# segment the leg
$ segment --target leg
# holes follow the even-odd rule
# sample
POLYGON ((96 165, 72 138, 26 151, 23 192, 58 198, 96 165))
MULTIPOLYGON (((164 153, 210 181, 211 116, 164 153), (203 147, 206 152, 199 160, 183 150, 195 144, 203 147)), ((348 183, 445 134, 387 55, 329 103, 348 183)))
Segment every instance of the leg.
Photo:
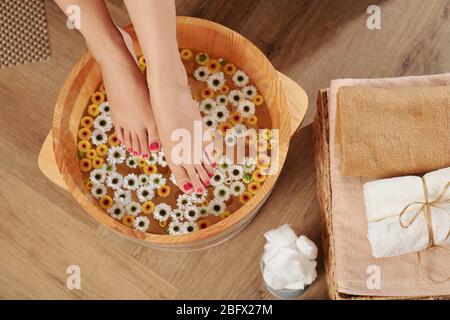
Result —
POLYGON ((111 18, 103 0, 54 0, 65 11, 68 6, 75 5, 80 6, 81 18, 81 32, 85 39, 88 47, 100 66, 111 107, 111 111, 116 132, 122 143, 136 155, 140 154, 148 156, 151 151, 158 151, 160 145, 150 103, 149 93, 141 72, 136 64, 134 59, 128 50, 121 34, 114 24, 111 18), (153 149, 149 150, 151 145, 153 149))
POLYGON ((176 178, 179 185, 185 192, 189 193, 193 191, 200 193, 204 191, 204 186, 209 185, 209 177, 214 173, 211 164, 214 160, 212 150, 205 151, 206 144, 202 141, 194 141, 194 123, 202 123, 201 116, 196 104, 192 98, 187 79, 187 75, 179 55, 176 34, 176 16, 174 0, 124 0, 132 20, 145 56, 151 66, 147 75, 155 118, 160 139, 166 152, 166 156, 169 165, 176 178), (175 161, 172 151, 175 145, 171 138, 172 133, 178 129, 183 129, 190 132, 191 146, 193 146, 190 156, 191 161, 175 161), (198 149, 201 152, 193 152, 198 149))

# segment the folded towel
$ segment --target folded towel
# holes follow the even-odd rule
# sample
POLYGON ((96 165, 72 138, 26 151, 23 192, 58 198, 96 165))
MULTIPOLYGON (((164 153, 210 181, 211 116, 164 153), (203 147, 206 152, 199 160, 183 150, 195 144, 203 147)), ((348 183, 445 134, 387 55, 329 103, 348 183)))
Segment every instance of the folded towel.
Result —
POLYGON ((399 87, 395 88, 361 87, 344 87, 339 89, 337 100, 338 105, 336 119, 336 139, 337 151, 341 158, 342 174, 348 176, 357 176, 373 178, 384 178, 414 174, 421 174, 441 168, 450 166, 450 86, 438 86, 434 87, 399 87))
MULTIPOLYGON (((408 223, 420 209, 425 201, 425 186, 428 191, 428 201, 434 201, 441 195, 450 180, 450 167, 423 175, 423 179, 416 176, 409 176, 380 180, 369 182, 364 185, 364 192, 367 218, 368 222, 368 236, 371 246, 373 256, 377 258, 402 255, 407 253, 421 251, 428 248, 429 242, 428 224, 423 211, 418 215, 416 220, 410 224, 408 223), (409 204, 413 204, 405 212, 401 219, 404 226, 400 225, 400 214, 409 204)), ((448 235, 450 228, 450 203, 442 201, 439 205, 430 207, 431 213, 431 223, 433 232, 434 244, 441 246, 450 245, 450 239, 448 235)), ((450 188, 442 199, 450 199, 450 188)))

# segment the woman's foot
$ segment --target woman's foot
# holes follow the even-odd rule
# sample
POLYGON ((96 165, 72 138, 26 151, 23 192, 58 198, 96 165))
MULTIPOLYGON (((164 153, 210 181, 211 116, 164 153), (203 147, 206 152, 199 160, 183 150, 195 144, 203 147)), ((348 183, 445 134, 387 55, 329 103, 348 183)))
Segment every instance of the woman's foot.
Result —
POLYGON ((212 143, 203 140, 203 135, 206 131, 196 102, 193 100, 187 79, 186 71, 178 55, 173 65, 166 69, 167 73, 161 73, 157 67, 148 73, 148 81, 150 88, 153 109, 158 131, 165 153, 168 164, 176 179, 178 185, 182 191, 189 194, 194 192, 200 194, 204 192, 206 187, 210 185, 210 179, 214 174, 215 163, 212 143), (184 145, 182 157, 179 157, 180 145, 180 140, 173 139, 179 139, 180 135, 190 140, 184 145), (198 128, 202 128, 202 135, 199 135, 198 128))
POLYGON ((150 153, 159 151, 161 146, 151 107, 149 93, 144 77, 138 67, 134 58, 127 48, 122 38, 114 43, 116 44, 100 54, 94 55, 101 67, 104 82, 107 93, 112 115, 114 125, 117 137, 126 147, 129 152, 137 156, 139 155, 145 158, 149 157, 150 153))

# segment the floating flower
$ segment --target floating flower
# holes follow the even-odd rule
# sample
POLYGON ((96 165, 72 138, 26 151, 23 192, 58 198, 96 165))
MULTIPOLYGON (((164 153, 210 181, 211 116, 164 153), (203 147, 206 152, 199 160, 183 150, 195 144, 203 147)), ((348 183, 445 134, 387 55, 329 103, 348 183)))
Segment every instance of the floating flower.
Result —
POLYGON ((261 187, 261 183, 255 181, 251 183, 247 186, 248 193, 249 192, 254 195, 255 194, 259 191, 261 187))
POLYGON ((89 116, 86 116, 81 119, 80 124, 82 127, 90 129, 93 125, 94 124, 94 120, 93 118, 89 116))
POLYGON ((91 160, 95 159, 97 156, 96 150, 95 149, 91 149, 87 151, 86 154, 86 158, 90 159, 91 160))
POLYGON ((154 165, 158 164, 159 158, 158 159, 158 154, 152 153, 149 156, 149 157, 145 163, 152 165, 154 165))
POLYGON ((243 93, 239 90, 233 90, 229 93, 228 97, 228 101, 235 107, 238 107, 240 102, 244 100, 245 99, 243 93))
POLYGON ((167 221, 170 217, 172 213, 172 208, 168 205, 164 203, 161 203, 156 206, 153 213, 154 218, 159 221, 167 221))
POLYGON ((232 129, 232 125, 228 122, 223 122, 221 123, 220 123, 218 128, 220 133, 223 135, 225 135, 227 132, 228 131, 232 129))
POLYGON ((253 172, 252 176, 253 180, 259 183, 263 183, 266 180, 267 176, 267 175, 264 171, 260 170, 257 170, 253 172))
POLYGON ((227 63, 223 68, 223 71, 228 75, 233 75, 236 71, 236 67, 235 65, 231 63, 227 63))
POLYGON ((183 223, 182 223, 179 221, 175 220, 170 223, 168 227, 168 231, 169 235, 178 235, 182 234, 183 228, 183 223))
POLYGON ((227 121, 230 115, 230 113, 226 107, 227 106, 219 105, 213 112, 213 114, 215 118, 219 123, 227 121))
POLYGON ((103 170, 109 174, 110 174, 117 171, 116 166, 113 164, 105 164, 107 165, 103 165, 103 170))
POLYGON ((256 95, 252 100, 253 103, 257 106, 259 106, 263 104, 264 102, 264 98, 260 95, 256 95))
POLYGON ((112 207, 114 203, 112 198, 110 196, 106 195, 105 195, 100 198, 99 203, 102 208, 106 210, 112 207))
POLYGON ((215 117, 210 115, 207 115, 202 118, 203 122, 208 129, 216 129, 218 124, 218 123, 215 117))
POLYGON ((210 87, 206 87, 201 90, 200 94, 203 99, 212 99, 214 96, 214 91, 209 88, 210 87))
POLYGON ((270 157, 267 155, 263 154, 259 154, 258 158, 257 159, 257 168, 262 169, 267 169, 270 167, 271 161, 270 157))
POLYGON ((86 186, 88 190, 92 190, 92 189, 94 185, 91 181, 87 181, 86 184, 86 186))
POLYGON ((123 177, 120 173, 116 172, 113 172, 109 174, 107 178, 107 186, 113 189, 113 190, 117 190, 120 189, 123 184, 123 177))
POLYGON ((224 106, 226 107, 228 103, 228 97, 225 95, 219 95, 216 99, 216 104, 219 106, 224 106))
POLYGON ((246 119, 247 123, 247 124, 252 126, 257 124, 258 122, 258 117, 255 115, 253 115, 251 116, 246 119))
POLYGON ((172 209, 171 218, 174 220, 180 220, 184 219, 184 215, 182 211, 178 209, 174 209, 173 211, 172 209))
POLYGON ((139 163, 138 159, 136 157, 132 156, 130 156, 126 161, 127 166, 132 169, 136 169, 138 167, 139 163))
POLYGON ((99 105, 99 109, 101 113, 101 114, 106 115, 110 115, 110 111, 111 109, 108 102, 106 101, 104 102, 99 105))
POLYGON ((244 87, 248 84, 249 80, 249 78, 245 72, 241 70, 237 70, 239 71, 235 72, 232 78, 232 79, 236 86, 240 87, 244 87))
POLYGON ((150 180, 149 181, 149 177, 145 174, 142 174, 138 176, 138 184, 139 186, 143 186, 148 185, 150 180))
MULTIPOLYGON (((157 173, 157 166, 152 164, 146 164, 144 168, 143 168, 146 175, 150 176, 157 173)), ((150 179, 149 182, 150 184, 150 179)))
POLYGON ((98 169, 102 168, 104 162, 103 159, 99 158, 96 158, 92 160, 92 167, 96 169, 98 169))
POLYGON ((161 152, 158 152, 157 157, 157 161, 158 165, 164 168, 168 166, 167 161, 165 155, 163 151, 159 151, 161 152))
POLYGON ((224 95, 227 95, 230 91, 230 90, 229 86, 225 84, 226 85, 223 85, 220 89, 220 93, 224 95))
POLYGON ((196 80, 200 81, 205 82, 208 80, 209 74, 209 69, 205 66, 204 66, 197 68, 194 72, 194 76, 196 80))
POLYGON ((199 211, 197 207, 195 206, 188 206, 184 211, 184 216, 187 221, 195 222, 198 218, 199 216, 199 211))
POLYGON ((94 104, 99 104, 105 101, 106 96, 105 95, 103 92, 98 92, 100 91, 96 92, 91 96, 91 102, 94 104))
POLYGON ((92 134, 91 138, 92 144, 97 146, 103 144, 107 143, 108 139, 108 138, 105 132, 104 131, 96 129, 92 134))
POLYGON ((134 224, 135 218, 133 216, 125 215, 122 220, 122 223, 126 226, 131 228, 134 224))
POLYGON ((117 146, 115 147, 111 147, 108 153, 108 162, 112 164, 120 164, 124 162, 126 158, 126 154, 125 147, 121 146, 117 146))
POLYGON ((205 191, 202 193, 192 193, 190 196, 192 203, 197 204, 203 203, 206 199, 208 194, 208 192, 206 188, 205 191))
POLYGON ((228 170, 228 174, 230 178, 234 181, 237 181, 242 179, 244 172, 244 170, 242 166, 238 165, 232 165, 228 170))
POLYGON ((244 173, 242 180, 244 183, 248 184, 252 182, 253 181, 252 174, 250 173, 244 173))
POLYGON ((170 186, 166 185, 164 185, 157 189, 157 191, 158 195, 163 198, 169 197, 171 190, 170 186))
POLYGON ((244 204, 245 204, 250 201, 253 196, 250 192, 245 191, 245 192, 242 193, 239 197, 241 203, 244 204))
POLYGON ((225 144, 229 147, 233 147, 235 146, 237 142, 237 138, 233 131, 229 130, 228 130, 225 137, 225 144))
POLYGON ((241 113, 243 117, 247 118, 254 115, 255 111, 255 106, 252 102, 247 100, 244 100, 239 103, 237 111, 241 113))
POLYGON ((116 203, 109 209, 107 211, 111 217, 112 217, 117 220, 122 220, 125 214, 125 209, 123 205, 119 203, 116 203))
POLYGON ((230 122, 235 125, 238 124, 242 124, 244 120, 244 119, 240 112, 233 112, 230 116, 230 122))
POLYGON ((178 186, 177 183, 175 176, 173 173, 171 173, 169 179, 172 183, 173 184, 176 186, 178 186))
POLYGON ((193 52, 189 49, 182 49, 180 53, 180 57, 184 60, 190 60, 192 58, 193 54, 193 52))
POLYGON ((225 81, 224 76, 222 72, 219 72, 215 73, 210 76, 209 77, 207 81, 208 88, 209 88, 214 91, 219 91, 222 86, 225 85, 225 81))
POLYGON ((245 187, 243 183, 239 181, 234 181, 230 186, 230 192, 232 196, 234 196, 238 197, 245 191, 245 187))
POLYGON ((204 204, 206 205, 199 207, 199 215, 200 217, 204 217, 208 216, 209 212, 208 211, 208 204, 204 204))
POLYGON ((214 175, 211 179, 211 185, 215 186, 216 187, 224 183, 225 178, 224 174, 218 171, 216 171, 214 175))
POLYGON ((133 191, 137 189, 139 187, 137 175, 132 173, 133 174, 129 174, 123 178, 123 188, 126 189, 133 191))
POLYGON ((103 170, 99 169, 94 169, 96 170, 91 171, 90 175, 90 179, 93 183, 102 184, 106 181, 106 174, 103 170))
POLYGON ((94 121, 94 128, 98 130, 100 130, 104 132, 108 132, 111 131, 112 127, 113 127, 112 122, 111 116, 109 115, 101 114, 103 115, 99 115, 94 121))
POLYGON ((78 136, 80 139, 81 140, 89 140, 91 138, 92 132, 90 129, 86 128, 81 128, 78 132, 78 136))
POLYGON ((229 168, 230 168, 233 163, 233 161, 225 155, 221 155, 223 156, 220 156, 217 162, 219 170, 224 173, 226 173, 229 168))
POLYGON ((91 194, 92 194, 94 198, 99 199, 103 196, 106 195, 107 191, 106 187, 102 184, 94 184, 91 190, 91 194))
POLYGON ((155 204, 151 201, 147 201, 143 203, 141 207, 141 211, 146 214, 150 214, 153 213, 155 206, 155 204))
POLYGON ((206 219, 201 219, 197 221, 197 224, 198 228, 202 230, 205 229, 210 226, 210 224, 208 220, 206 219))
POLYGON ((208 211, 212 214, 216 216, 219 216, 225 211, 226 207, 224 203, 224 202, 221 201, 216 199, 209 203, 208 207, 208 211))
POLYGON ((247 86, 242 89, 243 94, 246 99, 251 100, 257 95, 257 91, 256 87, 249 85, 251 86, 247 86))
POLYGON ((244 172, 248 173, 252 173, 255 170, 256 166, 256 159, 246 157, 243 163, 243 166, 244 172))
POLYGON ((154 190, 149 186, 142 186, 138 188, 136 192, 138 198, 140 202, 144 202, 152 200, 154 198, 155 194, 154 190))
POLYGON ((81 140, 78 144, 78 149, 79 151, 84 153, 88 152, 91 148, 91 143, 89 141, 85 140, 81 140))
POLYGON ((212 99, 204 99, 199 105, 200 111, 207 115, 213 114, 212 113, 216 107, 216 102, 212 99))
POLYGON ((224 202, 229 200, 231 196, 230 191, 225 185, 219 185, 221 186, 217 186, 214 191, 214 195, 216 199, 221 201, 224 202))
POLYGON ((91 160, 85 158, 80 160, 80 170, 83 172, 87 172, 91 171, 92 167, 92 163, 91 160))
POLYGON ((202 65, 206 65, 207 61, 208 63, 209 58, 208 54, 203 52, 197 54, 195 59, 198 64, 202 65))
POLYGON ((110 135, 108 139, 108 143, 112 146, 116 146, 120 143, 118 138, 116 134, 114 133, 110 135))
POLYGON ((162 174, 153 174, 149 176, 149 185, 155 189, 157 189, 161 187, 166 184, 166 180, 163 176, 162 174))
POLYGON ((126 206, 131 202, 132 198, 132 196, 131 191, 128 190, 118 189, 114 192, 114 201, 122 204, 126 206))
MULTIPOLYGON (((220 69, 221 69, 221 65, 219 61, 214 59, 210 59, 206 64, 207 68, 209 69, 210 73, 214 74, 215 73, 219 73, 220 69)), ((221 71, 220 74, 222 74, 222 78, 223 78, 223 74, 221 71)))
POLYGON ((140 213, 141 213, 141 206, 138 202, 132 201, 126 207, 127 214, 128 214, 135 217, 136 216, 140 213))
POLYGON ((230 186, 233 181, 231 178, 226 178, 224 181, 224 185, 229 186, 230 186))
POLYGON ((192 205, 192 201, 190 196, 187 194, 182 194, 178 196, 177 201, 177 207, 180 209, 184 209, 189 206, 192 205))
POLYGON ((141 66, 146 67, 146 63, 147 65, 145 57, 143 55, 139 57, 138 58, 138 64, 141 66))
POLYGON ((108 147, 104 144, 100 144, 102 145, 98 145, 96 148, 97 155, 100 157, 103 157, 107 155, 108 153, 108 147))
POLYGON ((236 124, 233 128, 233 132, 236 137, 239 138, 244 138, 247 134, 247 127, 245 125, 241 124, 236 124))
POLYGON ((143 216, 140 216, 136 218, 133 224, 133 227, 137 230, 142 232, 146 232, 149 227, 150 223, 150 221, 147 217, 143 216))
POLYGON ((271 140, 272 138, 272 131, 269 129, 264 129, 260 131, 260 135, 263 139, 267 140, 271 140))
POLYGON ((194 232, 198 230, 198 227, 196 223, 187 221, 183 223, 183 233, 190 233, 194 232))
POLYGON ((87 111, 90 116, 95 117, 99 115, 100 113, 100 109, 98 104, 92 104, 88 106, 87 111))

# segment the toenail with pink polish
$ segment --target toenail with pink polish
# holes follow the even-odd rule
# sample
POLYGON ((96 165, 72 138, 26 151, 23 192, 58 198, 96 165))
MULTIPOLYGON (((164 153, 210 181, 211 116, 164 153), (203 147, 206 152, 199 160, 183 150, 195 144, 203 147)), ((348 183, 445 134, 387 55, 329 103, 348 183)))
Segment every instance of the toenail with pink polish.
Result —
POLYGON ((185 183, 183 186, 183 187, 185 191, 189 191, 193 189, 193 185, 192 184, 188 182, 189 183, 185 183))
POLYGON ((204 192, 204 189, 203 188, 199 188, 195 191, 199 194, 200 194, 204 192))
POLYGON ((155 142, 156 143, 153 143, 149 146, 152 151, 160 149, 159 148, 159 143, 155 142))
POLYGON ((133 148, 129 148, 128 151, 128 152, 132 153, 133 152, 133 148))
POLYGON ((149 155, 145 153, 143 154, 143 158, 146 158, 144 159, 149 158, 149 155))
POLYGON ((206 180, 204 183, 205 186, 209 186, 210 184, 210 180, 206 180))
POLYGON ((214 173, 208 173, 208 175, 211 179, 214 175, 214 173))
POLYGON ((138 156, 139 154, 139 152, 135 151, 133 153, 134 156, 138 156))

